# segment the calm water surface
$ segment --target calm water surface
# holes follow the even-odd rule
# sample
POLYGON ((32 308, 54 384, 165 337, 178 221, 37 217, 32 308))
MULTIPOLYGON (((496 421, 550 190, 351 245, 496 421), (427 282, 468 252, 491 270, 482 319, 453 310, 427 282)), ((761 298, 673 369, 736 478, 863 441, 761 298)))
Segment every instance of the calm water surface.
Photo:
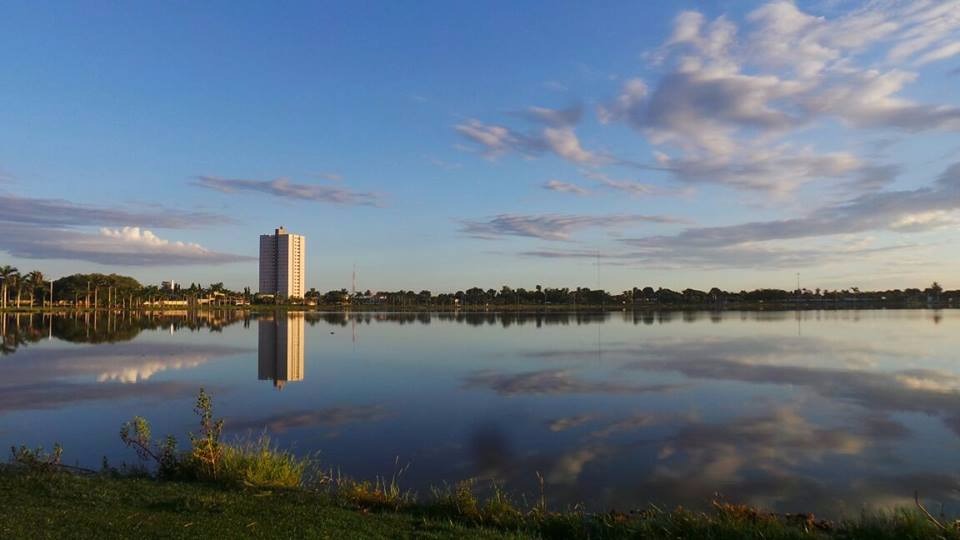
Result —
POLYGON ((128 315, 6 317, 3 321, 4 348, 0 361, 0 443, 38 445, 64 444, 65 461, 98 468, 104 455, 114 464, 136 459, 118 440, 120 423, 137 414, 150 418, 156 435, 171 433, 181 438, 197 424, 191 408, 200 386, 210 391, 230 437, 267 430, 281 445, 303 454, 319 452, 323 462, 359 478, 388 477, 405 465, 401 485, 425 493, 428 486, 475 477, 482 486, 495 478, 517 493, 537 494, 536 472, 544 475, 547 500, 555 506, 582 502, 592 509, 625 508, 648 503, 702 507, 718 492, 731 501, 757 504, 780 511, 811 511, 830 516, 860 512, 861 507, 911 503, 915 489, 950 513, 960 513, 957 457, 960 453, 960 311, 875 311, 505 315, 491 314, 348 314, 256 316, 241 313, 169 314, 135 318, 128 315))

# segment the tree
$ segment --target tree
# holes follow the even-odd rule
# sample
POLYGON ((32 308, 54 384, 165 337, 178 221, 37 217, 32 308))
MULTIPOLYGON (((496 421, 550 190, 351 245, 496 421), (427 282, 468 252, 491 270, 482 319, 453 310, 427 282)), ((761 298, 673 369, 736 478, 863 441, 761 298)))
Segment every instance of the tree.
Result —
POLYGON ((427 290, 422 290, 418 295, 418 302, 422 305, 429 305, 432 297, 431 291, 427 290))
POLYGON ((74 301, 83 297, 89 305, 91 286, 97 285, 101 286, 106 285, 112 288, 116 298, 134 296, 141 299, 143 295, 142 285, 132 277, 115 274, 106 275, 100 274, 74 274, 54 280, 54 296, 53 301, 60 300, 74 301))
POLYGON ((714 302, 719 302, 724 295, 723 291, 717 287, 712 287, 708 294, 714 302))
POLYGON ((16 289, 16 307, 19 308, 22 294, 23 282, 23 277, 18 273, 12 277, 11 282, 16 289))
POLYGON ((2 294, 2 299, 0 299, 0 307, 5 308, 7 307, 8 295, 9 286, 18 274, 18 269, 9 265, 0 266, 0 280, 2 280, 2 285, 0 285, 0 294, 2 294))
POLYGON ((941 286, 940 286, 938 282, 933 282, 929 288, 925 292, 928 296, 935 300, 939 300, 943 290, 941 286))
MULTIPOLYGON (((39 270, 34 270, 27 274, 25 281, 29 295, 30 302, 30 306, 33 306, 37 289, 42 289, 45 283, 44 275, 39 270)), ((41 290, 41 299, 43 294, 41 290)))

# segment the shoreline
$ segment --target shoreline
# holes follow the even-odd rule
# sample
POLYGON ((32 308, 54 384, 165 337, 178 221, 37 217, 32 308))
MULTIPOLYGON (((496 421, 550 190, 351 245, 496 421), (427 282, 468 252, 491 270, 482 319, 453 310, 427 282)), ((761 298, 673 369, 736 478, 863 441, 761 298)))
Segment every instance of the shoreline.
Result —
POLYGON ((205 312, 244 311, 254 313, 285 311, 316 313, 382 312, 387 313, 503 313, 650 312, 680 312, 687 311, 710 312, 765 311, 909 310, 943 310, 960 309, 960 305, 948 302, 930 303, 903 303, 848 301, 826 301, 822 302, 767 302, 708 304, 635 304, 631 305, 555 304, 466 305, 457 307, 446 305, 408 305, 402 306, 378 304, 348 306, 333 304, 308 306, 299 304, 202 306, 198 307, 172 306, 155 306, 132 308, 103 306, 99 307, 45 306, 0 308, 0 314, 61 314, 107 312, 120 313, 205 312))

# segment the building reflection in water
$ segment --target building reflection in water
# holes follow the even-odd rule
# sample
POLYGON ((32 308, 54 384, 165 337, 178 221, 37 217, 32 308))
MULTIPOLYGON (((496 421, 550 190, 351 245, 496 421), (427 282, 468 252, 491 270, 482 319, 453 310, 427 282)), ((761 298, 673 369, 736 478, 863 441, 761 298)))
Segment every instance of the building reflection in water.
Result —
POLYGON ((275 388, 282 389, 287 382, 300 381, 304 379, 304 317, 302 313, 291 313, 287 314, 278 314, 271 319, 259 319, 258 360, 258 380, 273 380, 275 388))

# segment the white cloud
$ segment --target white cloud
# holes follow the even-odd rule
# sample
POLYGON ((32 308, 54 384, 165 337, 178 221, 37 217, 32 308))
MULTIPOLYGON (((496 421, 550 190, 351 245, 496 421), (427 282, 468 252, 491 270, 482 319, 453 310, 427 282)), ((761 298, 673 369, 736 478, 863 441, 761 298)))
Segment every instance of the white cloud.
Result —
POLYGON ((944 105, 930 105, 918 104, 897 96, 902 89, 918 77, 915 73, 895 69, 884 72, 876 70, 865 70, 825 82, 816 93, 811 93, 799 99, 799 103, 809 114, 835 116, 853 126, 862 128, 881 127, 897 128, 909 132, 915 132, 936 129, 960 129, 960 108, 944 105))
POLYGON ((490 155, 498 155, 508 150, 515 144, 515 140, 508 128, 502 126, 490 125, 485 124, 476 119, 472 119, 455 126, 455 130, 468 139, 484 147, 486 152, 490 155))
POLYGON ((713 72, 692 66, 665 76, 648 98, 645 83, 638 80, 629 81, 612 104, 601 107, 601 118, 608 122, 621 120, 641 131, 655 144, 671 144, 689 152, 704 152, 715 155, 728 155, 737 148, 736 136, 743 130, 783 131, 800 124, 802 120, 775 108, 771 103, 796 91, 796 87, 773 76, 754 76, 713 72))
POLYGON ((194 243, 186 243, 178 241, 174 242, 160 238, 150 231, 145 229, 141 230, 140 227, 124 227, 119 229, 103 228, 100 229, 100 234, 105 237, 114 239, 132 246, 142 246, 150 248, 165 248, 189 250, 200 252, 207 252, 204 248, 198 244, 194 243))
POLYGON ((195 243, 167 240, 159 237, 144 226, 172 229, 179 229, 233 222, 230 218, 216 214, 152 207, 143 209, 93 206, 54 199, 45 199, 10 196, 0 196, 0 249, 18 257, 41 259, 61 259, 82 260, 106 264, 131 265, 165 265, 219 263, 249 260, 249 257, 211 251, 195 243), (99 233, 85 232, 87 227, 99 227, 99 233), (141 226, 128 226, 136 222, 141 226))
POLYGON ((139 358, 124 365, 108 368, 96 376, 97 382, 107 382, 138 383, 149 380, 154 374, 170 370, 188 369, 200 366, 208 361, 210 357, 203 355, 198 355, 190 357, 182 357, 170 359, 163 358, 147 359, 139 358))
POLYGON ((960 217, 957 210, 952 211, 940 210, 931 210, 904 214, 896 218, 889 226, 890 229, 900 232, 905 232, 924 231, 944 227, 953 227, 960 224, 960 217))
POLYGON ((453 129, 463 137, 480 147, 485 156, 493 158, 512 152, 531 157, 539 156, 549 152, 571 162, 579 164, 593 164, 605 162, 606 158, 584 148, 574 129, 583 114, 580 106, 575 106, 565 109, 553 109, 542 107, 531 107, 512 115, 524 119, 535 124, 535 128, 527 133, 522 133, 505 126, 485 123, 474 118, 456 125, 453 129))
MULTIPOLYGON (((144 383, 159 372, 194 368, 209 362, 245 352, 243 348, 228 346, 179 343, 150 343, 147 347, 142 343, 112 343, 108 346, 94 346, 59 348, 38 352, 30 348, 17 351, 18 356, 24 355, 24 362, 6 367, 3 383, 19 387, 37 384, 43 386, 55 384, 60 381, 144 383)), ((8 385, 3 392, 10 390, 8 385)))
POLYGON ((20 225, 0 222, 0 249, 18 257, 38 259, 58 259, 83 260, 107 265, 152 266, 203 264, 217 264, 253 260, 253 257, 211 251, 196 243, 167 240, 159 237, 152 232, 138 227, 103 228, 96 234, 67 229, 20 225))
POLYGON ((559 156, 576 163, 590 163, 596 161, 596 155, 583 149, 580 142, 572 128, 568 127, 549 127, 544 129, 543 136, 550 148, 559 156))
POLYGON ((907 67, 934 62, 960 54, 960 2, 872 3, 841 17, 829 18, 808 13, 789 1, 773 1, 749 13, 743 23, 747 31, 741 38, 736 23, 722 16, 709 22, 700 12, 683 12, 675 19, 673 33, 650 57, 667 71, 657 80, 628 79, 617 96, 598 108, 600 122, 622 121, 642 133, 664 155, 670 155, 670 170, 679 180, 718 183, 742 188, 786 191, 812 180, 860 174, 857 157, 845 152, 826 153, 788 141, 816 123, 835 120, 857 129, 893 129, 911 132, 960 129, 960 108, 953 105, 915 102, 901 95, 919 76, 907 67), (868 60, 885 50, 895 65, 868 60))

